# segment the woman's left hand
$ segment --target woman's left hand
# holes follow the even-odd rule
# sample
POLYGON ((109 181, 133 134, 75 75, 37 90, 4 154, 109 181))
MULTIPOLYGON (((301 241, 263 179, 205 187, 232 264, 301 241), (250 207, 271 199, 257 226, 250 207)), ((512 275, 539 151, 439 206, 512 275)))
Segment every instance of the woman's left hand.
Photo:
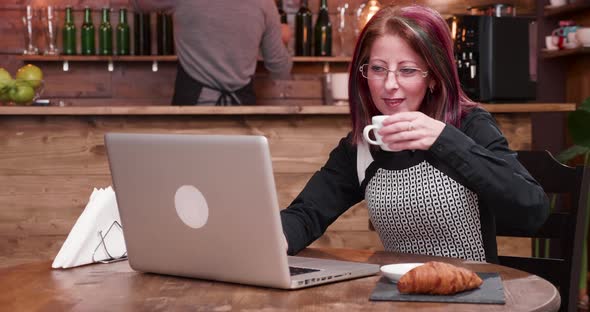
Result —
POLYGON ((379 130, 379 134, 382 135, 382 140, 392 151, 413 150, 428 150, 440 135, 446 124, 438 120, 432 118, 418 111, 412 112, 403 112, 394 114, 390 116, 383 121, 383 127, 379 130))

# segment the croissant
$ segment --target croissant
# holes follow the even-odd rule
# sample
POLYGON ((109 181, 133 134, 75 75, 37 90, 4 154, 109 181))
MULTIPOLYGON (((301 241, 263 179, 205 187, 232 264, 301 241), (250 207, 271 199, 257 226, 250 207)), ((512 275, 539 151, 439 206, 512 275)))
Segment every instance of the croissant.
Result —
POLYGON ((426 263, 411 270, 404 274, 398 281, 397 286, 400 293, 412 293, 442 295, 449 295, 479 287, 483 282, 479 276, 470 270, 441 262, 432 261, 426 263))

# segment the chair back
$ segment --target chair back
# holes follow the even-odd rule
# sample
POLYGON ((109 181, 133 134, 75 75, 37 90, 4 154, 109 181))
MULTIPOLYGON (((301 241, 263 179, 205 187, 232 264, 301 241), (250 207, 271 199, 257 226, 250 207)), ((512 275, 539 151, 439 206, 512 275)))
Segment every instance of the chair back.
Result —
POLYGON ((514 231, 498 229, 497 235, 502 236, 529 237, 536 238, 534 245, 539 254, 530 258, 524 257, 499 256, 500 264, 525 271, 539 276, 549 281, 558 288, 561 296, 561 306, 560 311, 576 311, 579 292, 579 285, 585 227, 585 221, 587 217, 587 204, 590 179, 590 171, 583 167, 570 167, 562 164, 558 161, 547 151, 519 151, 518 156, 519 160, 544 189, 550 199, 552 208, 548 219, 538 232, 533 235, 528 235, 514 231))

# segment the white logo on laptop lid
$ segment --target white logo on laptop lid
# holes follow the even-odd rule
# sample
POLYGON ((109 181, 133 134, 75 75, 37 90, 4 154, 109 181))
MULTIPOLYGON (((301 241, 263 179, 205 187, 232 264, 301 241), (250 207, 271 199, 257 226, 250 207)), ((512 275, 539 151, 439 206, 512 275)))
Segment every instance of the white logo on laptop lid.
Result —
POLYGON ((208 215, 209 211, 207 201, 201 192, 195 187, 191 185, 183 185, 177 189, 174 198, 175 208, 180 219, 188 226, 195 229, 203 227, 206 223, 208 219, 208 215))

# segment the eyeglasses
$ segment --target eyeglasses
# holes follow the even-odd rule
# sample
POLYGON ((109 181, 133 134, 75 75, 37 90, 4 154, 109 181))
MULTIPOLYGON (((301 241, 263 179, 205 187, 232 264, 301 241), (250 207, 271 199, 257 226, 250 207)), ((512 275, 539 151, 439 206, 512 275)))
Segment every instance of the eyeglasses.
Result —
POLYGON ((401 67, 395 70, 391 70, 383 66, 368 64, 364 64, 359 67, 359 70, 364 78, 371 80, 385 80, 387 77, 389 72, 395 74, 397 81, 403 83, 413 83, 418 81, 424 78, 428 75, 428 71, 422 71, 421 69, 413 67, 401 67))

